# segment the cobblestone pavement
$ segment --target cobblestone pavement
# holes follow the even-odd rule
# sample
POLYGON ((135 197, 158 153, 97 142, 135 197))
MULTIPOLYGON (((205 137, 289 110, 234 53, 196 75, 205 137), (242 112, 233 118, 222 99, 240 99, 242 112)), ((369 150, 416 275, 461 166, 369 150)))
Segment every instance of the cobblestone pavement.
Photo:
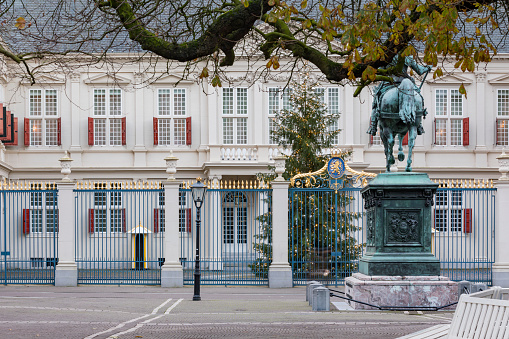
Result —
POLYGON ((202 301, 192 301, 193 289, 188 287, 174 289, 140 286, 97 286, 63 288, 48 286, 0 286, 0 338, 123 338, 310 338, 367 338, 371 339, 394 338, 439 324, 451 322, 452 312, 427 312, 423 314, 398 312, 362 311, 347 311, 313 312, 305 299, 305 287, 286 289, 269 289, 265 287, 217 287, 201 286, 202 301))

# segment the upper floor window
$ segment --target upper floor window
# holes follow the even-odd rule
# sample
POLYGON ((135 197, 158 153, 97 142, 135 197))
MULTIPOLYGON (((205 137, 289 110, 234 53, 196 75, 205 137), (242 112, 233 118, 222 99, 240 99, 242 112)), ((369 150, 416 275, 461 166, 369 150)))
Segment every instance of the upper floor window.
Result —
POLYGON ((469 143, 469 119, 464 117, 464 107, 463 98, 458 89, 436 89, 435 92, 435 145, 448 146, 467 146, 469 143))
POLYGON ((168 146, 169 145, 191 145, 191 117, 188 116, 187 103, 187 96, 186 89, 180 88, 158 88, 157 103, 158 103, 156 117, 153 118, 154 145, 168 146))
POLYGON ((222 112, 223 116, 222 120, 223 130, 223 144, 239 144, 237 145, 247 144, 248 136, 248 88, 222 88, 222 112))
POLYGON ((497 92, 497 109, 496 132, 496 145, 507 146, 509 145, 509 89, 498 89, 497 92))
POLYGON ((118 146, 126 144, 126 119, 123 115, 122 98, 123 94, 121 89, 94 89, 93 96, 93 117, 89 117, 89 145, 100 146, 118 146))
POLYGON ((269 108, 268 109, 268 130, 269 144, 277 144, 277 143, 274 137, 274 132, 277 127, 276 118, 276 112, 283 110, 288 110, 292 107, 290 99, 291 95, 291 89, 288 88, 282 89, 275 87, 271 87, 268 91, 269 98, 268 99, 269 108))
MULTIPOLYGON (((335 114, 335 115, 339 114, 339 87, 333 87, 323 88, 319 87, 314 89, 315 93, 318 97, 322 103, 326 105, 328 113, 331 114, 335 114)), ((330 126, 328 126, 328 131, 337 131, 339 128, 339 122, 337 118, 336 120, 332 122, 330 126)), ((336 145, 339 144, 339 134, 340 133, 336 134, 332 143, 336 145)))
POLYGON ((57 90, 53 89, 29 89, 29 99, 28 116, 24 121, 24 137, 25 145, 30 146, 57 146, 61 145, 61 120, 58 109, 58 97, 57 90))

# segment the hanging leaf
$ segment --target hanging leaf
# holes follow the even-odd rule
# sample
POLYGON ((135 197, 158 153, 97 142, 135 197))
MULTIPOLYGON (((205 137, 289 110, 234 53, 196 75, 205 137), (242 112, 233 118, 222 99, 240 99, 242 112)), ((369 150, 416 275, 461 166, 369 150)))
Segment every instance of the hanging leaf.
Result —
POLYGON ((216 74, 212 80, 212 83, 211 83, 213 87, 222 87, 222 83, 221 82, 218 75, 216 74))
POLYGON ((463 82, 459 88, 459 92, 466 97, 465 98, 467 97, 466 89, 465 88, 463 82))
POLYGON ((207 67, 204 67, 200 75, 199 76, 200 79, 207 78, 209 75, 209 71, 207 67))
POLYGON ((26 28, 26 20, 22 17, 18 17, 20 18, 16 19, 15 27, 19 29, 23 29, 26 28))

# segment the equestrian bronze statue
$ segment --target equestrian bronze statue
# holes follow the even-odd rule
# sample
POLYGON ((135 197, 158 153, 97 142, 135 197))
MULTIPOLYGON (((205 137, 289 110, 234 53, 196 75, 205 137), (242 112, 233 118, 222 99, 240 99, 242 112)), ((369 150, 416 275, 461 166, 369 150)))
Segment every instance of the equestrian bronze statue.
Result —
MULTIPOLYGON (((403 161, 405 157, 403 150, 403 138, 408 132, 408 150, 406 171, 411 173, 412 153, 416 136, 424 133, 422 125, 422 119, 426 117, 427 112, 424 106, 423 98, 420 92, 420 87, 416 86, 415 81, 407 72, 410 66, 417 74, 421 75, 430 71, 432 67, 418 65, 412 57, 406 57, 402 71, 400 74, 392 76, 393 82, 383 82, 375 88, 370 127, 367 133, 373 135, 377 135, 377 127, 380 127, 380 136, 384 146, 384 150, 386 158, 386 170, 390 173, 390 168, 395 162, 393 151, 396 134, 399 138, 398 160, 403 161)), ((390 66, 396 65, 398 59, 397 55, 390 66)))

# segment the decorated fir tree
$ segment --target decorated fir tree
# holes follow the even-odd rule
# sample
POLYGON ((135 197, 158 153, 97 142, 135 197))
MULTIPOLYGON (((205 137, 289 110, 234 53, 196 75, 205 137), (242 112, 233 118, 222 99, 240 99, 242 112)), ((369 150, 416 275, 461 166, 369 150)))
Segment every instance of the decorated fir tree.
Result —
MULTIPOLYGON (((314 279, 338 277, 342 278, 354 270, 356 261, 360 255, 361 249, 352 235, 358 228, 353 223, 361 215, 345 211, 353 198, 343 192, 336 193, 329 189, 319 191, 299 192, 292 193, 290 211, 289 258, 293 265, 294 274, 310 277, 313 273, 317 275, 314 279)), ((306 75, 298 82, 293 82, 287 90, 269 94, 280 95, 284 102, 285 95, 288 103, 284 109, 276 112, 271 137, 274 142, 290 151, 286 161, 286 167, 283 177, 288 180, 297 174, 314 172, 320 169, 327 163, 329 156, 326 151, 331 149, 336 142, 339 133, 338 124, 339 114, 328 111, 323 90, 306 75)), ((257 217, 262 227, 255 245, 259 258, 251 267, 258 275, 266 275, 272 258, 272 239, 271 214, 267 213, 257 217)), ((272 168, 272 173, 258 174, 259 178, 265 181, 271 181, 276 177, 272 168)))

